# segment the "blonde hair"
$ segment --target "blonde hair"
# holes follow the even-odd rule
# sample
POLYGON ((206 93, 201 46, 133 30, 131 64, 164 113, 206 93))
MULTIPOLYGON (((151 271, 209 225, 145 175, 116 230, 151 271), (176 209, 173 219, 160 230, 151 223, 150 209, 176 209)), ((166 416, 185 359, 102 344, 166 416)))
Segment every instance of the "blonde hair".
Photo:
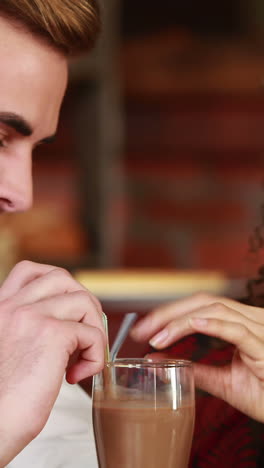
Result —
POLYGON ((89 50, 93 47, 100 29, 100 16, 98 0, 0 0, 0 15, 4 16, 17 23, 30 32, 44 39, 52 46, 60 50, 67 55, 76 55, 89 50))

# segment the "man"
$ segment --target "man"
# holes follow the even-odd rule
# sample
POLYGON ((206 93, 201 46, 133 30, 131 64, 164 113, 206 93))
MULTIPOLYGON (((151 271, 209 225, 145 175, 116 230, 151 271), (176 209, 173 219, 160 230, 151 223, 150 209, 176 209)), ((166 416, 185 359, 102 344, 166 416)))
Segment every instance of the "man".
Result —
MULTIPOLYGON (((75 383, 100 371, 103 366, 105 339, 101 317, 102 311, 99 302, 65 271, 51 266, 22 262, 14 268, 0 290, 0 468, 6 466, 44 427, 59 392, 66 371, 68 382, 75 383), (72 354, 79 359, 70 360, 72 354)), ((0 208, 3 213, 28 210, 32 203, 32 184, 31 165, 32 151, 37 145, 51 141, 56 133, 60 108, 67 84, 69 58, 91 48, 99 29, 98 7, 95 0, 0 0, 0 54, 1 64, 0 87, 0 208)))

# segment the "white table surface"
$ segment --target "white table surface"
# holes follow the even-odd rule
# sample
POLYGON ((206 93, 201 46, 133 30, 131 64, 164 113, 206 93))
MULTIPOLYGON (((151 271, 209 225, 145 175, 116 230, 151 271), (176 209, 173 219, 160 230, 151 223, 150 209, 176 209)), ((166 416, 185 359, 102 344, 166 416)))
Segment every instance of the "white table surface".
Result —
POLYGON ((98 467, 93 436, 92 421, 92 408, 90 399, 79 386, 71 386, 64 382, 60 393, 49 420, 46 426, 42 432, 29 446, 8 465, 8 468, 94 468, 98 467))

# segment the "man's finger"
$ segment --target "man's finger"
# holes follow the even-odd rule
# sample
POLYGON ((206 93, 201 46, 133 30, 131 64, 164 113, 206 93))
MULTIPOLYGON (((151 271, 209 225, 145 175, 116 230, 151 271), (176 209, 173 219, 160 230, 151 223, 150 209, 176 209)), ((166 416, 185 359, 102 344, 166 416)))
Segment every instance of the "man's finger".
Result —
POLYGON ((68 325, 71 335, 74 331, 77 341, 76 351, 77 350, 81 351, 78 360, 72 366, 67 369, 66 378, 69 383, 74 384, 100 372, 104 366, 104 359, 105 355, 104 350, 104 341, 103 334, 96 328, 83 324, 77 323, 72 325, 68 325))
MULTIPOLYGON (((80 290, 87 291, 85 287, 75 280, 67 270, 49 265, 35 263, 28 261, 22 261, 16 265, 10 273, 0 289, 0 300, 4 300, 18 294, 17 299, 19 305, 32 303, 46 297, 64 293, 65 292, 72 292, 80 290)), ((92 301, 99 313, 102 313, 101 303, 89 292, 92 301)))
POLYGON ((31 282, 36 279, 56 269, 56 267, 50 265, 40 264, 28 261, 22 261, 15 266, 9 274, 5 281, 3 283, 0 290, 0 300, 4 300, 15 295, 18 291, 31 282))
POLYGON ((100 329, 105 337, 105 333, 103 323, 102 314, 99 314, 94 305, 88 293, 84 291, 77 291, 70 293, 51 297, 35 303, 31 305, 20 308, 21 312, 27 314, 27 312, 52 318, 62 321, 80 322, 100 329))
POLYGON ((98 314, 101 320, 102 310, 101 305, 97 299, 79 283, 73 279, 69 272, 63 269, 53 267, 53 269, 34 279, 26 284, 14 295, 12 300, 14 305, 21 306, 31 304, 45 299, 49 297, 53 297, 67 293, 82 291, 85 292, 89 309, 93 308, 98 314))
POLYGON ((18 304, 30 304, 41 300, 45 298, 54 296, 60 294, 82 290, 84 291, 85 289, 71 277, 70 273, 62 269, 58 268, 53 269, 42 276, 35 279, 26 285, 22 288, 16 293, 15 298, 18 304))

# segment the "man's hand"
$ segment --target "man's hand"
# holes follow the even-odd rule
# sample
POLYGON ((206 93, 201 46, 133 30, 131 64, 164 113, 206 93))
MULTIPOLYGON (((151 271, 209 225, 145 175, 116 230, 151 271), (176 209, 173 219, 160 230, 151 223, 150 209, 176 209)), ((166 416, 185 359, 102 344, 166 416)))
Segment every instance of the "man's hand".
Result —
POLYGON ((30 262, 21 262, 12 271, 0 290, 0 468, 4 467, 13 458, 42 430, 48 418, 59 392, 65 373, 69 383, 75 383, 99 372, 104 364, 105 337, 102 320, 102 309, 96 298, 77 282, 65 270, 46 265, 35 264, 30 262))
POLYGON ((149 341, 152 346, 158 350, 165 349, 176 341, 186 336, 197 332, 222 339, 235 345, 236 349, 232 362, 227 366, 220 368, 198 364, 194 366, 196 385, 202 389, 226 401, 233 406, 256 420, 264 422, 264 309, 244 305, 229 299, 216 297, 200 293, 183 300, 158 308, 137 323, 131 333, 133 338, 138 341, 149 341))

